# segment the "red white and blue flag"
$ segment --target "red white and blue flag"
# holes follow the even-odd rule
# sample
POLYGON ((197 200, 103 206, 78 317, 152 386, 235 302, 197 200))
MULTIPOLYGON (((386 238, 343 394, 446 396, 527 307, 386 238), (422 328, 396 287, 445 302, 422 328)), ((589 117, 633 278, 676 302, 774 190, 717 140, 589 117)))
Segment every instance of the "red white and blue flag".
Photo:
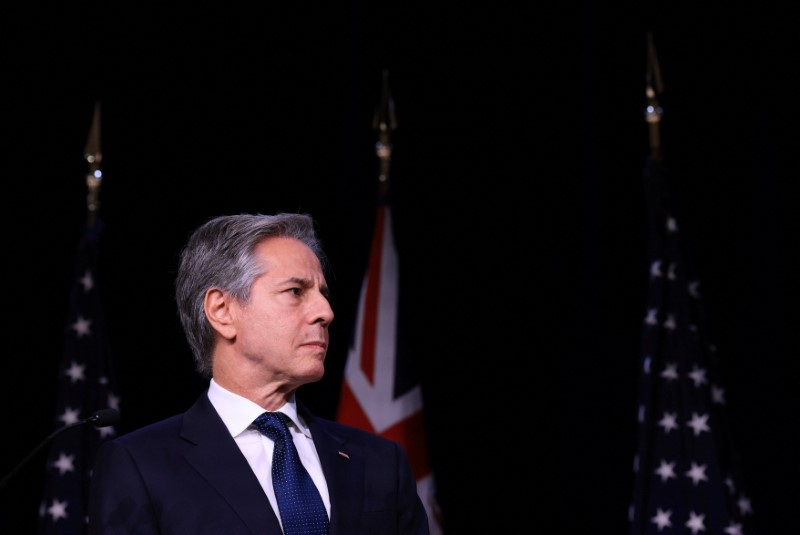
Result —
POLYGON ((637 410, 638 442, 634 462, 634 490, 629 512, 631 535, 689 534, 694 535, 750 535, 754 533, 752 504, 745 489, 741 456, 733 445, 732 421, 726 405, 724 362, 711 340, 711 329, 705 315, 699 282, 672 197, 674 193, 662 163, 650 158, 645 171, 645 190, 648 194, 649 286, 642 326, 639 397, 637 410))
MULTIPOLYGON (((79 244, 74 271, 74 283, 71 292, 62 359, 59 371, 59 382, 54 424, 56 428, 74 424, 89 417, 97 410, 108 408, 119 410, 120 399, 117 395, 99 287, 98 268, 99 245, 104 224, 98 218, 86 231, 79 244)), ((116 434, 115 427, 82 426, 62 433, 52 441, 46 463, 46 478, 39 513, 39 535, 79 535, 88 532, 87 520, 89 484, 96 452, 100 444, 116 434)))
POLYGON ((441 517, 436 499, 433 474, 429 464, 421 387, 414 376, 411 358, 399 350, 400 318, 398 313, 399 295, 399 262, 394 240, 390 207, 382 201, 377 210, 368 265, 361 288, 353 341, 348 353, 337 416, 338 421, 361 428, 400 443, 406 451, 417 481, 417 491, 425 506, 432 535, 441 534, 441 517))

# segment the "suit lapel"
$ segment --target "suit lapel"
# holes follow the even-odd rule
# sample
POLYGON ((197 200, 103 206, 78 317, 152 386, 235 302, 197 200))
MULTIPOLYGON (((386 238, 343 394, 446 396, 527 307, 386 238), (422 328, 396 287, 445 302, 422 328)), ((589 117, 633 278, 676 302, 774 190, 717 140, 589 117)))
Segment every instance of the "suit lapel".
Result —
POLYGON ((327 484, 331 506, 331 518, 329 535, 348 535, 356 532, 360 509, 364 499, 364 464, 362 459, 354 452, 348 450, 348 441, 346 436, 315 418, 299 401, 298 407, 304 419, 309 426, 327 484))
POLYGON ((281 534, 279 522, 255 475, 204 392, 185 414, 181 436, 186 441, 185 458, 217 491, 253 533, 265 534, 281 534))

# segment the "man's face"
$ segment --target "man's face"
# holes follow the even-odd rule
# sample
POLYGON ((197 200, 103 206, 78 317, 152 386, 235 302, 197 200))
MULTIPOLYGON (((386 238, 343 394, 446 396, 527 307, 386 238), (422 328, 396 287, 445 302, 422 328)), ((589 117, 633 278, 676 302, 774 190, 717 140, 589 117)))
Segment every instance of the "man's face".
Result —
POLYGON ((319 260, 305 244, 293 238, 278 237, 264 240, 256 248, 255 252, 265 270, 264 274, 254 281, 248 304, 235 304, 236 339, 235 344, 238 352, 261 372, 265 373, 267 380, 295 387, 321 379, 324 373, 324 361, 328 346, 329 336, 328 327, 334 316, 328 297, 328 289, 319 260))

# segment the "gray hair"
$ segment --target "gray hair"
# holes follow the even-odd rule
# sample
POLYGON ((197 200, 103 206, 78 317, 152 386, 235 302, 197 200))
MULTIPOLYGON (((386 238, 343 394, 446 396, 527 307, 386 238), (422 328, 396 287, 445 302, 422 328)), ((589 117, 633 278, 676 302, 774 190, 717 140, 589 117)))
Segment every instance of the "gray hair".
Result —
POLYGON ((176 300, 179 316, 186 338, 194 356, 197 372, 206 377, 210 377, 212 372, 212 353, 214 341, 214 332, 204 313, 204 301, 207 290, 216 288, 228 293, 242 303, 248 303, 252 284, 264 272, 254 253, 254 249, 263 239, 271 237, 289 237, 299 240, 310 248, 320 261, 324 271, 327 267, 327 260, 317 236, 313 219, 308 214, 279 213, 274 215, 244 214, 220 216, 212 218, 193 231, 181 252, 176 280, 176 300))

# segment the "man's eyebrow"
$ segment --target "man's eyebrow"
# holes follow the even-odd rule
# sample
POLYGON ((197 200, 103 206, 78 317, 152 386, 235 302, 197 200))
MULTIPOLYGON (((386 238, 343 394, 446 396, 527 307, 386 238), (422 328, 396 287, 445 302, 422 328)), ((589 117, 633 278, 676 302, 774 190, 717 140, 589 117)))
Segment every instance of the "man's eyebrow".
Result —
POLYGON ((287 282, 299 285, 305 288, 311 287, 313 284, 311 280, 306 278, 296 277, 290 277, 287 281, 287 282))
MULTIPOLYGON (((291 277, 286 281, 288 282, 296 284, 306 289, 313 287, 315 285, 311 279, 298 277, 291 277)), ((320 293, 327 298, 330 298, 330 291, 327 285, 324 284, 320 286, 320 293)))

